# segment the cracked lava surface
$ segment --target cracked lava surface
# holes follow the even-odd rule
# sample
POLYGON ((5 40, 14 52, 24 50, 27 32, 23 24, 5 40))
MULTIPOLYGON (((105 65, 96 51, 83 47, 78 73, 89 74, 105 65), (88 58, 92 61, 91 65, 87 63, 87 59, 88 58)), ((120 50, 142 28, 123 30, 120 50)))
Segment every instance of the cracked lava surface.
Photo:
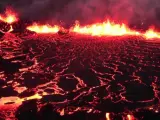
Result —
POLYGON ((149 40, 139 37, 126 36, 120 37, 93 37, 78 35, 73 35, 67 34, 62 36, 57 34, 53 35, 47 34, 43 35, 39 34, 28 35, 26 36, 9 33, 6 33, 0 40, 1 49, 0 50, 0 97, 0 119, 5 120, 49 120, 53 119, 58 120, 133 120, 144 120, 150 118, 160 119, 159 109, 160 99, 160 95, 159 91, 160 87, 160 44, 159 40, 149 40))

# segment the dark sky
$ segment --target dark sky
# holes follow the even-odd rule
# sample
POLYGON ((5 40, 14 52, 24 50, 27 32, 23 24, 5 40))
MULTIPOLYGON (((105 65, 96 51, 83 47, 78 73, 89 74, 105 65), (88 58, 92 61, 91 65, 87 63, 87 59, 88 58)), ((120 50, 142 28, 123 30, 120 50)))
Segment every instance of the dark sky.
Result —
POLYGON ((56 22, 61 20, 66 23, 71 23, 71 21, 79 20, 83 23, 90 23, 99 21, 103 21, 107 18, 114 19, 112 20, 119 21, 126 21, 130 23, 132 23, 142 21, 146 21, 149 23, 159 24, 160 22, 160 0, 0 0, 0 7, 1 13, 7 6, 11 6, 20 14, 18 15, 22 18, 34 20, 53 22, 56 22))

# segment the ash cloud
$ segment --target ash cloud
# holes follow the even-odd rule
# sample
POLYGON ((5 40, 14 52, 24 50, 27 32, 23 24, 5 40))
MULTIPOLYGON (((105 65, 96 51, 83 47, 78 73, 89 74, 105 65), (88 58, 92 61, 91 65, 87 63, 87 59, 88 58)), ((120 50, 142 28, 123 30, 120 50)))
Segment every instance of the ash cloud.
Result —
POLYGON ((33 20, 48 21, 52 23, 59 22, 60 20, 64 22, 65 23, 72 24, 76 20, 78 20, 85 24, 103 21, 107 19, 107 18, 111 19, 115 21, 124 21, 129 23, 130 24, 140 24, 142 23, 159 25, 160 21, 160 1, 158 0, 13 0, 5 0, 0 2, 1 10, 2 10, 8 5, 13 7, 20 15, 20 17, 27 19, 33 20))

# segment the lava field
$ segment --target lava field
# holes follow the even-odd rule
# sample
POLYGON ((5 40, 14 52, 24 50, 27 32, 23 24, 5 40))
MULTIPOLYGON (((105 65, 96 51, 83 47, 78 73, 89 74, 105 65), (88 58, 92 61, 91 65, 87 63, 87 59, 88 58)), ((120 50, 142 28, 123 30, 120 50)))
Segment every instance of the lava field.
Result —
POLYGON ((30 33, 26 34, 6 33, 0 37, 0 116, 0 120, 152 120, 159 120, 160 116, 159 112, 160 108, 160 95, 159 91, 160 87, 160 43, 158 39, 148 40, 144 38, 131 36, 111 37, 95 37, 72 34, 38 34, 30 33))

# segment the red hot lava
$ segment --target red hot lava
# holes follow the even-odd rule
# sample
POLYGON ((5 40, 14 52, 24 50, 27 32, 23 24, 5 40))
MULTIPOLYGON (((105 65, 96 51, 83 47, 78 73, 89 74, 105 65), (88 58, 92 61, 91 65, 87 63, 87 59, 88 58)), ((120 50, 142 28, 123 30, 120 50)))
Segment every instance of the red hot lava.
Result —
MULTIPOLYGON (((121 51, 121 45, 119 46, 115 45, 118 50, 110 53, 105 48, 107 48, 105 45, 103 51, 102 50, 101 46, 96 47, 96 46, 92 47, 91 41, 90 43, 84 43, 89 45, 86 47, 86 45, 83 46, 84 42, 83 43, 79 42, 81 44, 70 46, 74 48, 64 47, 66 48, 62 50, 64 51, 60 51, 63 46, 59 45, 61 46, 57 48, 56 49, 60 54, 57 55, 65 55, 63 56, 57 57, 56 61, 57 61, 62 64, 57 64, 60 66, 65 66, 65 67, 59 68, 63 71, 58 73, 62 74, 64 70, 68 70, 69 72, 70 68, 69 67, 73 68, 72 67, 68 62, 68 58, 71 58, 74 62, 74 58, 78 60, 79 56, 77 58, 74 56, 79 55, 79 51, 83 52, 84 48, 87 48, 84 52, 86 52, 90 51, 88 55, 86 56, 90 55, 95 56, 95 52, 98 56, 100 52, 104 52, 102 55, 107 55, 106 59, 103 58, 105 57, 99 56, 98 59, 101 60, 102 58, 102 68, 109 69, 109 73, 98 72, 98 68, 96 72, 96 67, 99 68, 94 64, 98 61, 94 61, 94 59, 92 59, 91 64, 91 70, 92 71, 87 71, 87 75, 90 72, 96 75, 98 75, 101 84, 99 85, 105 85, 104 82, 107 81, 106 86, 111 86, 107 83, 113 80, 115 80, 117 73, 119 78, 119 76, 122 76, 122 80, 124 77, 121 71, 125 70, 121 68, 119 64, 122 64, 122 67, 127 66, 128 59, 125 60, 127 61, 121 61, 121 59, 120 54, 116 51, 121 51), (113 61, 116 59, 118 61, 109 64, 113 66, 109 66, 108 61, 112 62, 108 56, 108 52, 111 56, 115 57, 113 61), (109 76, 109 78, 105 79, 105 75, 109 76), (74 50, 73 54, 67 54, 69 53, 74 50), (65 58, 63 62, 63 59, 62 61, 60 60, 64 58, 65 58), (95 69, 94 70, 94 65, 95 65, 95 69), (99 77, 99 76, 103 76, 104 77, 99 77), (82 44, 82 46, 78 46, 82 44)), ((106 22, 93 24, 91 25, 81 26, 78 23, 74 26, 69 29, 71 33, 72 32, 85 35, 98 36, 120 36, 131 35, 142 36, 148 39, 153 38, 160 38, 160 33, 155 31, 153 28, 148 29, 146 32, 142 33, 135 30, 130 29, 125 23, 119 24, 114 23, 109 21, 106 22)), ((24 80, 25 78, 26 73, 29 72, 29 74, 32 70, 36 72, 39 70, 43 73, 43 70, 52 71, 54 67, 50 67, 46 66, 47 68, 44 67, 42 71, 40 67, 38 66, 43 67, 42 63, 43 64, 47 64, 42 62, 45 62, 50 63, 49 59, 53 62, 54 59, 50 59, 50 57, 55 57, 54 55, 52 51, 55 50, 55 49, 48 49, 52 52, 46 50, 45 46, 48 47, 47 45, 51 43, 46 44, 40 43, 39 42, 32 46, 32 44, 28 45, 29 43, 23 45, 28 47, 29 45, 30 51, 26 56, 26 61, 23 62, 27 62, 32 59, 33 63, 33 65, 22 68, 18 68, 18 69, 20 73, 15 75, 15 79, 14 80, 18 81, 17 76, 19 80, 24 80), (44 57, 46 57, 44 61, 40 61, 37 59, 38 57, 44 59, 44 57), (37 52, 34 57, 30 59, 29 56, 33 56, 32 55, 37 52), (42 56, 47 54, 50 53, 52 54, 48 56, 42 56), (22 79, 19 78, 19 74, 22 75, 21 77, 22 79), (37 50, 36 48, 41 48, 37 50), (44 54, 41 52, 45 52, 44 54)), ((37 93, 34 94, 30 96, 21 97, 17 96, 13 96, 7 97, 4 96, 0 98, 0 106, 4 106, 8 104, 9 102, 11 106, 11 103, 20 105, 21 104, 25 101, 36 99, 39 100, 43 99, 47 95, 53 95, 57 94, 57 95, 61 94, 61 89, 63 94, 63 91, 65 96, 68 95, 69 92, 62 89, 58 85, 59 79, 64 75, 60 76, 59 77, 57 73, 57 79, 56 77, 54 82, 50 81, 52 82, 43 83, 40 85, 36 85, 36 87, 37 93), (53 93, 49 93, 45 91, 43 91, 45 86, 47 88, 48 86, 54 88, 53 93)), ((151 53, 153 52, 148 49, 142 50, 142 52, 135 52, 131 53, 131 47, 129 46, 128 45, 124 50, 124 46, 123 47, 124 51, 125 49, 125 53, 122 59, 131 57, 129 55, 133 55, 131 59, 130 60, 134 63, 136 63, 134 67, 134 64, 129 64, 130 68, 131 69, 133 69, 133 73, 132 70, 131 71, 131 75, 134 80, 139 82, 141 83, 140 77, 136 75, 142 72, 144 72, 142 67, 139 68, 139 70, 135 70, 132 68, 136 68, 136 65, 141 66, 145 60, 143 60, 146 57, 148 60, 148 55, 147 53, 151 53), (139 62, 138 60, 135 62, 135 58, 143 58, 139 62), (147 54, 147 58, 145 55, 147 54)), ((118 95, 110 90, 110 87, 105 88, 105 91, 107 91, 107 97, 106 96, 102 99, 105 100, 109 98, 110 100, 111 98, 111 102, 115 103, 120 101, 125 102, 125 101, 130 102, 124 94, 126 89, 123 85, 119 84, 120 88, 118 95)), ((44 25, 33 24, 33 25, 27 27, 28 30, 33 31, 37 33, 57 33, 61 28, 60 26, 56 26, 44 25)), ((87 86, 87 83, 81 79, 81 74, 76 76, 72 72, 69 77, 65 76, 66 80, 69 79, 73 79, 78 81, 77 85, 73 91, 79 90, 79 86, 83 88, 86 87, 90 88, 90 86, 87 86)), ((15 14, 6 14, 6 16, 1 16, 0 14, 0 20, 9 24, 10 24, 11 28, 8 32, 10 32, 13 30, 12 25, 12 23, 16 22, 18 20, 15 14)), ((21 48, 21 44, 19 44, 18 44, 17 40, 18 36, 17 38, 15 37, 16 42, 13 42, 14 44, 13 48, 17 48, 13 51, 12 49, 10 50, 14 52, 12 56, 12 52, 9 53, 11 54, 7 54, 7 57, 13 58, 13 57, 17 51, 21 56, 21 50, 23 56, 23 50, 24 52, 25 48, 21 48), (20 46, 18 50, 17 47, 20 46)), ((15 91, 17 91, 19 94, 28 89, 32 89, 26 86, 23 86, 19 87, 21 82, 19 83, 14 82, 14 84, 12 84, 13 82, 14 81, 9 81, 8 80, 7 85, 11 84, 15 91)), ((159 86, 152 82, 153 92, 154 90, 155 98, 159 99, 157 91, 158 87, 159 86)), ((10 42, 6 40, 6 42, 0 42, 1 47, 3 44, 3 48, 7 49, 6 45, 8 45, 9 51, 12 44, 12 42, 10 45, 10 42)), ((89 105, 93 104, 97 105, 99 101, 97 102, 96 100, 101 100, 97 97, 99 93, 97 91, 96 96, 93 97, 93 101, 89 103, 89 105)), ((124 118, 128 120, 133 120, 135 119, 133 115, 128 114, 128 115, 124 118)), ((83 92, 83 93, 77 96, 75 96, 74 101, 78 100, 80 96, 85 97, 86 92, 83 92)), ((140 47, 137 47, 139 43, 136 43, 135 47, 134 47, 133 51, 141 51, 140 47)), ((110 113, 106 113, 106 120, 111 120, 112 115, 110 113)), ((94 88, 91 88, 87 94, 94 93, 97 88, 93 87, 94 88)), ((6 80, 6 76, 1 71, 0 76, 0 80, 1 78, 5 80, 6 80)), ((154 68, 158 62, 153 61, 155 62, 151 63, 152 68, 154 68)), ((66 113, 65 109, 62 109, 60 113, 62 116, 66 113)), ((32 73, 33 77, 31 77, 31 81, 36 79, 32 73)), ((147 101, 137 101, 140 103, 145 103, 147 101)), ((83 108, 78 108, 74 110, 76 111, 80 110, 83 108)), ((113 47, 114 50, 114 48, 113 44, 109 44, 109 46, 113 47)), ((155 70, 157 69, 152 70, 157 73, 155 75, 159 72, 155 70)), ((86 66, 83 63, 79 66, 86 66)), ((84 62, 84 58, 83 60, 82 58, 80 62, 84 62)), ((3 88, 4 88, 8 87, 4 84, 3 88)), ((145 69, 147 65, 144 62, 145 66, 144 69, 145 69)), ((10 38, 14 40, 11 36, 7 37, 10 38)), ((67 100, 63 102, 66 103, 69 101, 67 100)), ((56 45, 52 44, 57 47, 57 42, 56 43, 55 41, 56 45)), ((158 109, 154 112, 158 113, 158 109)), ((55 63, 53 63, 56 67, 58 68, 55 63)), ((146 63, 148 63, 151 61, 146 61, 146 63)), ((155 101, 149 100, 153 103, 155 101)), ((52 48, 52 46, 49 45, 50 48, 52 48)), ((154 59, 154 56, 150 57, 154 59)), ((160 67, 158 66, 157 66, 158 70, 160 67)), ((35 75, 39 76, 39 73, 35 75)), ((157 76, 157 80, 154 81, 158 81, 158 77, 157 76)), ((93 110, 89 109, 89 112, 93 110)), ((20 41, 22 41, 19 37, 20 41)), ((158 55, 156 51, 155 53, 158 55)), ((14 56, 16 58, 18 56, 14 56)), ((101 87, 103 86, 99 86, 97 87, 101 87)), ((33 87, 34 89, 35 91, 35 87, 33 87)), ((97 56, 95 58, 97 59, 97 56)), ((45 76, 46 75, 44 71, 45 76)), ((152 108, 151 108, 151 109, 155 110, 152 108)), ((9 13, 11 12, 6 12, 9 13)), ((85 69, 84 72, 86 71, 85 69)), ((41 78, 41 73, 40 76, 41 78)), ((44 80, 46 79, 45 77, 44 80)))
POLYGON ((81 27, 79 23, 80 22, 76 22, 75 26, 69 30, 73 31, 71 32, 75 32, 77 33, 89 35, 96 36, 115 36, 130 35, 139 35, 139 32, 132 30, 128 27, 127 26, 127 25, 123 23, 121 24, 116 24, 112 22, 109 19, 107 22, 99 23, 94 24, 81 27))
POLYGON ((11 24, 18 21, 17 14, 10 9, 6 9, 5 14, 3 15, 0 14, 0 20, 9 24, 11 24))
MULTIPOLYGON (((8 29, 7 33, 10 32, 14 31, 13 30, 13 28, 12 24, 18 21, 18 18, 16 13, 12 10, 8 8, 7 8, 5 12, 5 14, 0 14, 0 21, 9 25, 10 25, 10 29, 8 29)), ((3 30, 0 30, 0 32, 5 33, 3 30)), ((2 29, 3 29, 3 28, 2 27, 2 29)))
MULTIPOLYGON (((75 26, 71 27, 69 30, 70 32, 75 33, 86 35, 97 36, 124 36, 128 35, 137 36, 141 36, 147 39, 158 38, 160 38, 160 32, 155 31, 153 28, 150 28, 143 33, 135 30, 130 29, 125 23, 117 24, 109 20, 106 22, 98 23, 90 25, 82 26, 80 26, 79 22, 76 22, 75 26)), ((34 24, 32 25, 27 27, 28 30, 33 31, 37 33, 57 33, 62 27, 56 25, 54 26, 47 25, 49 24, 43 25, 34 24)))
POLYGON ((56 26, 44 25, 39 25, 35 23, 35 24, 32 25, 27 27, 28 30, 33 31, 37 33, 57 33, 60 29, 60 27, 55 25, 56 26))
MULTIPOLYGON (((126 25, 128 24, 122 23, 115 23, 110 20, 108 20, 106 21, 101 23, 97 23, 89 25, 84 26, 80 26, 79 22, 76 22, 75 26, 74 26, 69 29, 70 32, 75 33, 86 35, 97 36, 123 36, 130 35, 137 36, 141 36, 147 39, 158 38, 160 38, 160 32, 155 31, 153 28, 146 30, 146 32, 142 33, 138 31, 131 29, 126 25)), ((57 33, 63 27, 61 27, 57 25, 52 26, 48 24, 44 25, 39 25, 35 23, 35 24, 32 25, 27 27, 26 29, 32 31, 36 32, 37 33, 57 33)), ((18 21, 17 13, 12 10, 7 8, 4 15, 0 14, 0 21, 10 24, 10 29, 7 31, 9 32, 13 31, 13 29, 12 24, 18 21)))
POLYGON ((70 29, 71 32, 87 35, 98 36, 122 36, 129 35, 140 36, 144 37, 148 39, 155 38, 160 38, 160 32, 156 32, 153 28, 149 28, 145 33, 141 33, 141 32, 130 29, 125 23, 117 24, 108 20, 107 22, 92 24, 93 25, 80 26, 79 22, 76 23, 75 26, 70 29))

